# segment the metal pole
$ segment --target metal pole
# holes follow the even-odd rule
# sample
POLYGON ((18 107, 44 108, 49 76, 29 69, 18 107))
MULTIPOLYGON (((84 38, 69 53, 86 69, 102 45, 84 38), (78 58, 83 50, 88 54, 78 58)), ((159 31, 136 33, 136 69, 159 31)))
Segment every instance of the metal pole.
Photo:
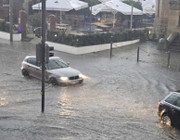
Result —
POLYGON ((60 11, 60 24, 64 23, 62 21, 62 11, 60 11))
POLYGON ((112 46, 113 42, 112 44, 112 39, 111 37, 110 49, 110 58, 112 58, 112 46))
POLYGON ((167 67, 170 67, 170 51, 168 51, 168 62, 167 67))
POLYGON ((139 50, 140 48, 138 46, 137 53, 137 62, 139 62, 139 50))
POLYGON ((130 28, 132 31, 133 21, 133 2, 131 5, 131 13, 130 24, 130 28))
POLYGON ((10 5, 9 10, 10 17, 9 18, 10 26, 9 30, 10 28, 10 41, 13 42, 13 0, 10 0, 9 3, 9 7, 10 5))
POLYGON ((90 15, 90 33, 92 30, 92 24, 91 26, 92 20, 92 4, 90 8, 91 9, 90 12, 91 12, 90 15))
POLYGON ((115 13, 113 13, 113 30, 115 26, 115 13))
POLYGON ((45 105, 45 48, 46 32, 46 0, 42 0, 42 88, 41 92, 42 96, 42 104, 41 109, 42 113, 44 113, 45 105))

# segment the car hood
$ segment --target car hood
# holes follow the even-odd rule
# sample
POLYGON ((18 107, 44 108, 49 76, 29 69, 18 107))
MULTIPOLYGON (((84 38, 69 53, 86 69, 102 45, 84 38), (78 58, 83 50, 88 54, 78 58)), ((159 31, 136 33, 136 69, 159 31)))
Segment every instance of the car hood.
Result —
POLYGON ((63 68, 51 70, 48 70, 48 72, 54 75, 64 77, 70 77, 79 75, 81 73, 79 71, 70 67, 66 67, 68 68, 63 68))

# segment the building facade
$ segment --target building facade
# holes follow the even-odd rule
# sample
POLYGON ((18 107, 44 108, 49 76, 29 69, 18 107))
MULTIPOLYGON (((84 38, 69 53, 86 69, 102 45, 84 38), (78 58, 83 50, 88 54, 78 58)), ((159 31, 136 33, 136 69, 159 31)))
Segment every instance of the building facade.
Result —
MULTIPOLYGON (((0 0, 0 19, 2 19, 6 21, 9 21, 9 0, 0 0)), ((23 9, 23 4, 24 0, 14 0, 13 3, 13 15, 14 23, 17 23, 18 22, 19 12, 19 11, 23 9)))
POLYGON ((156 0, 156 15, 154 25, 154 31, 158 38, 159 37, 166 37, 170 34, 174 32, 179 32, 180 34, 180 4, 179 0, 156 0))
MULTIPOLYGON (((39 2, 41 0, 13 0, 13 15, 14 23, 18 23, 19 11, 21 10, 25 10, 28 15, 30 10, 31 10, 30 6, 31 8, 32 4, 39 2)), ((11 0, 0 0, 0 19, 2 19, 6 21, 9 21, 9 1, 11 0)))

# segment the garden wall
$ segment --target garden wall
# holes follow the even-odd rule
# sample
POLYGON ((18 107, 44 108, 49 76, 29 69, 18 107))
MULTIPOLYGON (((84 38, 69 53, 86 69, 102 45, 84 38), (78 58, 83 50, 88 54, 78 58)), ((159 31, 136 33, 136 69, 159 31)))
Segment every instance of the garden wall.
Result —
MULTIPOLYGON (((10 33, 0 31, 0 37, 1 39, 10 40, 10 33)), ((13 41, 21 41, 22 37, 21 38, 21 34, 13 34, 13 41)))
MULTIPOLYGON (((79 47, 75 47, 68 45, 61 44, 48 41, 46 42, 49 46, 53 46, 56 51, 66 52, 66 53, 78 55, 81 54, 85 54, 90 53, 97 52, 110 49, 110 43, 106 44, 95 45, 87 46, 79 47)), ((113 48, 116 48, 128 45, 134 44, 139 42, 140 40, 138 39, 136 40, 127 41, 121 42, 113 43, 113 48)))

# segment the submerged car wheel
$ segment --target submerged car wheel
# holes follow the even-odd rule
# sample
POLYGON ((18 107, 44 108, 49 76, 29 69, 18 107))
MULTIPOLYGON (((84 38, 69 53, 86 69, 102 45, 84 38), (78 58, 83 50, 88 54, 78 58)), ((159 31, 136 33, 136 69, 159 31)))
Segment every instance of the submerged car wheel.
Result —
POLYGON ((172 126, 172 122, 170 117, 166 114, 164 114, 161 118, 161 123, 168 126, 172 126))
POLYGON ((24 69, 22 71, 22 75, 26 77, 30 76, 29 75, 28 71, 24 69))
POLYGON ((83 80, 81 80, 80 79, 79 84, 82 84, 83 82, 83 80))
POLYGON ((49 83, 53 85, 53 86, 57 85, 57 80, 54 78, 50 78, 49 83))

